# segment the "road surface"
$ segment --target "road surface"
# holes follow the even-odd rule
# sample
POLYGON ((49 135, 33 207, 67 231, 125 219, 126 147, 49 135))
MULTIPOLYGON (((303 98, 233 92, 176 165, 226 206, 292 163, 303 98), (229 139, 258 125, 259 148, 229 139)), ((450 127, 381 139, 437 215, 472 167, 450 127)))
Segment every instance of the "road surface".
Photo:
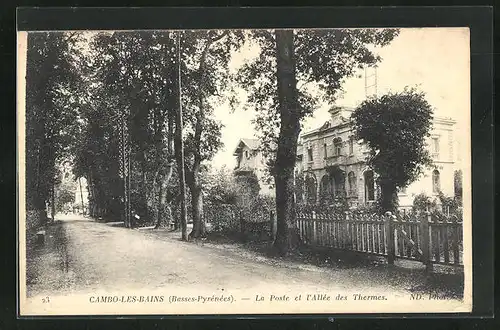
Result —
POLYGON ((46 241, 43 247, 36 247, 28 251, 27 270, 27 297, 46 294, 57 295, 66 295, 78 293, 90 293, 100 290, 116 291, 141 289, 164 290, 171 288, 187 287, 194 288, 198 287, 223 288, 230 290, 252 290, 256 288, 273 288, 286 291, 299 288, 317 291, 325 290, 329 292, 374 292, 388 295, 407 296, 423 285, 413 278, 414 282, 406 277, 400 277, 376 267, 346 268, 342 269, 319 267, 293 262, 272 260, 239 247, 226 248, 181 241, 175 237, 158 231, 130 229, 106 225, 81 216, 72 215, 64 217, 48 228, 46 241))

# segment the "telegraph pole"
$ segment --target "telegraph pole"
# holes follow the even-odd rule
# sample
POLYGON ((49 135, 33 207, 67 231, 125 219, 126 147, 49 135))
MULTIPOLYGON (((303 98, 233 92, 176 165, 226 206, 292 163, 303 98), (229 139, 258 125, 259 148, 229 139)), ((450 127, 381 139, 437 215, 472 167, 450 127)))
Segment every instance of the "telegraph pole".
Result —
POLYGON ((130 199, 131 191, 131 146, 130 135, 128 135, 127 145, 128 143, 127 152, 127 204, 127 219, 128 227, 132 228, 131 205, 131 197, 130 199))
POLYGON ((120 120, 119 134, 120 134, 120 176, 122 178, 123 190, 123 219, 125 227, 130 227, 130 164, 130 147, 128 139, 128 132, 126 132, 126 117, 125 113, 123 113, 120 120))

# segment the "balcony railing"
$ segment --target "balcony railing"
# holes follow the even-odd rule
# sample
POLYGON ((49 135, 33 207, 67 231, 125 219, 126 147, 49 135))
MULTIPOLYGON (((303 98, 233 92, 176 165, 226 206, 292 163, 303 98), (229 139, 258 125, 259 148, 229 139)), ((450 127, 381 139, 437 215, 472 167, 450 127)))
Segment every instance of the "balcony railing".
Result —
POLYGON ((341 165, 345 163, 347 158, 347 156, 343 155, 336 155, 332 156, 328 156, 324 161, 325 161, 325 166, 341 165))

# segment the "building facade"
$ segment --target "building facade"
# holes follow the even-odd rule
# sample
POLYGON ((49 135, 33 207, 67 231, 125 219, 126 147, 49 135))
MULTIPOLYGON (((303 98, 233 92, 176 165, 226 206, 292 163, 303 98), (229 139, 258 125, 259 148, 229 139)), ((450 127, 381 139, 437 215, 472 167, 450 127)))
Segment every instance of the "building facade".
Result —
MULTIPOLYGON (((319 128, 302 134, 298 152, 296 171, 296 176, 301 176, 304 181, 304 188, 296 197, 297 201, 312 204, 329 205, 338 197, 345 197, 350 206, 369 205, 376 201, 380 191, 376 182, 377 174, 367 167, 365 160, 369 152, 366 146, 355 139, 353 128, 350 116, 354 109, 343 107, 335 107, 330 109, 331 119, 319 128)), ((429 196, 437 197, 440 190, 447 196, 454 196, 454 174, 455 168, 454 143, 454 121, 446 118, 434 118, 431 135, 427 144, 435 166, 427 170, 418 179, 399 193, 399 203, 401 208, 408 208, 412 206, 414 197, 418 194, 423 193, 429 196)))
POLYGON ((267 182, 266 173, 266 165, 265 160, 259 146, 259 141, 256 139, 249 139, 241 138, 239 141, 233 153, 236 158, 236 165, 233 171, 235 176, 239 176, 248 175, 252 173, 255 174, 259 182, 260 190, 261 195, 274 196, 274 190, 271 184, 267 182))
MULTIPOLYGON (((381 192, 377 184, 377 174, 367 166, 365 160, 369 152, 368 148, 354 137, 353 124, 349 118, 354 109, 345 107, 335 107, 329 110, 331 118, 320 127, 311 131, 303 133, 299 140, 295 170, 297 186, 302 187, 297 189, 295 198, 299 204, 318 205, 332 205, 337 197, 345 198, 351 207, 374 204, 381 192)), ((445 118, 434 118, 430 137, 427 144, 435 166, 428 169, 415 181, 398 193, 400 208, 410 208, 416 195, 423 193, 428 196, 437 198, 440 191, 447 196, 454 196, 454 177, 457 155, 454 134, 455 121, 445 118)), ((237 164, 234 170, 234 175, 243 175, 255 172, 260 183, 262 193, 274 196, 274 190, 270 184, 265 183, 265 160, 259 148, 258 139, 241 139, 234 152, 237 159, 237 164)))

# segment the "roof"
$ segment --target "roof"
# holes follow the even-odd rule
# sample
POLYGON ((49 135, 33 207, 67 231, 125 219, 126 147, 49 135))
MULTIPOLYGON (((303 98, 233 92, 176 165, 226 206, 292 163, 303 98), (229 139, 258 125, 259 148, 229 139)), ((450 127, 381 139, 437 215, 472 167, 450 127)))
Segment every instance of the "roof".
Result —
POLYGON ((260 143, 258 139, 255 139, 241 138, 238 143, 233 153, 234 156, 237 156, 243 147, 243 146, 247 146, 250 150, 258 150, 260 145, 260 143))

